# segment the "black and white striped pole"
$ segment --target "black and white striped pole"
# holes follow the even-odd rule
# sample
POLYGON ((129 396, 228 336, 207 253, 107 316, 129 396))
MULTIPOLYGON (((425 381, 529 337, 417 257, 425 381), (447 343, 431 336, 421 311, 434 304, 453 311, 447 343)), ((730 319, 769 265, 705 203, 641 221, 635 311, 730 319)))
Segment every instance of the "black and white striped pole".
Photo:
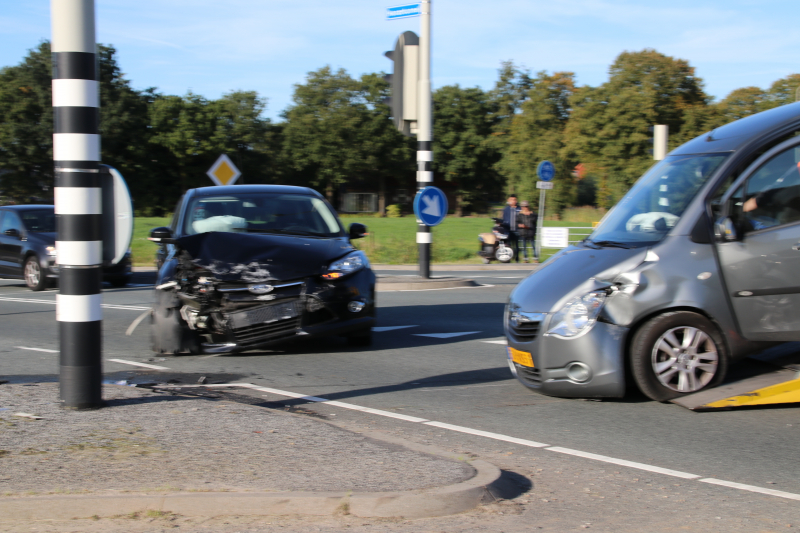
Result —
POLYGON ((56 313, 60 334, 60 395, 64 406, 72 408, 94 408, 102 405, 101 331, 102 234, 102 197, 100 177, 99 92, 95 35, 95 17, 94 0, 51 0, 51 9, 53 78, 52 83, 54 120, 53 155, 55 170, 55 209, 57 224, 56 245, 60 290, 56 297, 56 313))
MULTIPOLYGON (((426 187, 433 184, 433 142, 432 126, 433 118, 431 80, 431 0, 421 0, 421 33, 419 41, 418 123, 417 138, 418 142, 417 157, 418 168, 416 176, 417 180, 418 193, 426 187)), ((432 239, 431 228, 418 220, 417 238, 419 257, 419 275, 423 278, 430 278, 430 254, 432 239)))

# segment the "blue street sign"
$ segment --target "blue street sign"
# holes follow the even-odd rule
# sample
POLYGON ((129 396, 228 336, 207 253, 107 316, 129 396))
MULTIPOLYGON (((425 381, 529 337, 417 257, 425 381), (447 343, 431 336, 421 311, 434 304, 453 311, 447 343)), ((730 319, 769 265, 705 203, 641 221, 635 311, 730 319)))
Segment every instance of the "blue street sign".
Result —
POLYGON ((414 4, 409 4, 392 7, 387 8, 387 20, 392 20, 406 18, 421 16, 421 3, 412 3, 414 4))
POLYGON ((545 160, 540 163, 537 168, 537 174, 539 178, 543 181, 548 182, 554 178, 555 174, 555 170, 554 165, 550 162, 545 160))
POLYGON ((433 186, 428 186, 418 192, 414 199, 413 208, 415 215, 422 223, 428 226, 435 226, 441 223, 444 219, 448 210, 448 203, 445 194, 439 189, 433 186))

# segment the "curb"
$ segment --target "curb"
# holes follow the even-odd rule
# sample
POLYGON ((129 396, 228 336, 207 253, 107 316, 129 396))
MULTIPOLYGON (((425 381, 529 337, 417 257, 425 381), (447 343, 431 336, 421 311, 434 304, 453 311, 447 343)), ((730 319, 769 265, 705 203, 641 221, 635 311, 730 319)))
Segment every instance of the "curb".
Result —
POLYGON ((474 287, 481 286, 472 279, 461 278, 448 276, 434 277, 428 279, 410 276, 377 276, 375 291, 410 290, 439 289, 449 288, 474 287))
POLYGON ((146 511, 170 512, 185 516, 203 517, 225 515, 306 515, 317 516, 347 514, 367 518, 394 517, 417 518, 451 515, 469 510, 484 502, 493 501, 499 489, 502 473, 496 466, 481 460, 475 460, 469 463, 477 472, 472 479, 445 487, 401 492, 365 493, 336 492, 212 493, 191 493, 102 495, 48 496, 13 497, 0 498, 0 521, 39 520, 63 520, 96 517, 106 518, 146 511))

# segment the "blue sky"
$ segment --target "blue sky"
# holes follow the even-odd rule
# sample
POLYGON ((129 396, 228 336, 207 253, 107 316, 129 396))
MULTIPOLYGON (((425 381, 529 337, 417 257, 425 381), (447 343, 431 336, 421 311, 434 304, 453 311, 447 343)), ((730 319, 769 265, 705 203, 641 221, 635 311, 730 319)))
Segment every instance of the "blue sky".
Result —
MULTIPOLYGON (((489 89, 494 85, 501 60, 511 60, 534 71, 573 71, 579 84, 597 86, 607 80, 607 69, 619 52, 654 48, 664 54, 688 60, 705 83, 707 93, 720 99, 736 88, 751 86, 768 87, 773 81, 800 70, 800 1, 705 0, 660 2, 583 0, 433 0, 432 79, 435 88, 451 84, 489 89)), ((254 90, 268 99, 267 115, 275 120, 290 103, 294 84, 304 82, 306 73, 326 65, 344 68, 354 77, 367 72, 390 71, 391 63, 382 53, 393 48, 396 37, 405 30, 419 32, 419 18, 386 22, 385 8, 404 3, 396 0, 281 1, 269 0, 96 0, 98 41, 117 47, 119 64, 135 88, 157 87, 162 93, 183 95, 190 90, 211 99, 235 89, 254 90)), ((18 64, 29 50, 50 37, 50 0, 0 0, 0 67, 18 64)))

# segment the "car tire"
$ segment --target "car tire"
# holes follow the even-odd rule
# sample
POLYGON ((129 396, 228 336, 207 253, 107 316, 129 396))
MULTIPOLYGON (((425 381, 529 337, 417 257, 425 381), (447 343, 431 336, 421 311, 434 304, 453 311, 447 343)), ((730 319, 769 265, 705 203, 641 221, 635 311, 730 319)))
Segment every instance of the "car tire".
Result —
POLYGON ((729 357, 723 339, 716 326, 703 315, 686 310, 661 314, 649 320, 635 333, 631 347, 631 369, 635 383, 646 396, 653 400, 662 402, 718 385, 724 378, 727 371, 729 357))
POLYGON ((198 338, 183 320, 180 315, 180 301, 170 292, 156 290, 156 300, 151 315, 151 343, 152 351, 158 354, 172 354, 176 355, 182 352, 187 352, 191 354, 200 354, 200 348, 198 338))
POLYGON ((348 334, 347 339, 349 346, 363 347, 372 346, 372 330, 373 329, 369 328, 349 335, 348 334))
POLYGON ((109 279, 109 282, 113 287, 118 288, 122 288, 128 285, 130 279, 126 276, 124 277, 113 278, 109 279))
POLYGON ((42 270, 37 256, 31 255, 26 260, 23 267, 23 275, 26 285, 33 291, 41 291, 45 289, 47 285, 47 279, 42 270))

